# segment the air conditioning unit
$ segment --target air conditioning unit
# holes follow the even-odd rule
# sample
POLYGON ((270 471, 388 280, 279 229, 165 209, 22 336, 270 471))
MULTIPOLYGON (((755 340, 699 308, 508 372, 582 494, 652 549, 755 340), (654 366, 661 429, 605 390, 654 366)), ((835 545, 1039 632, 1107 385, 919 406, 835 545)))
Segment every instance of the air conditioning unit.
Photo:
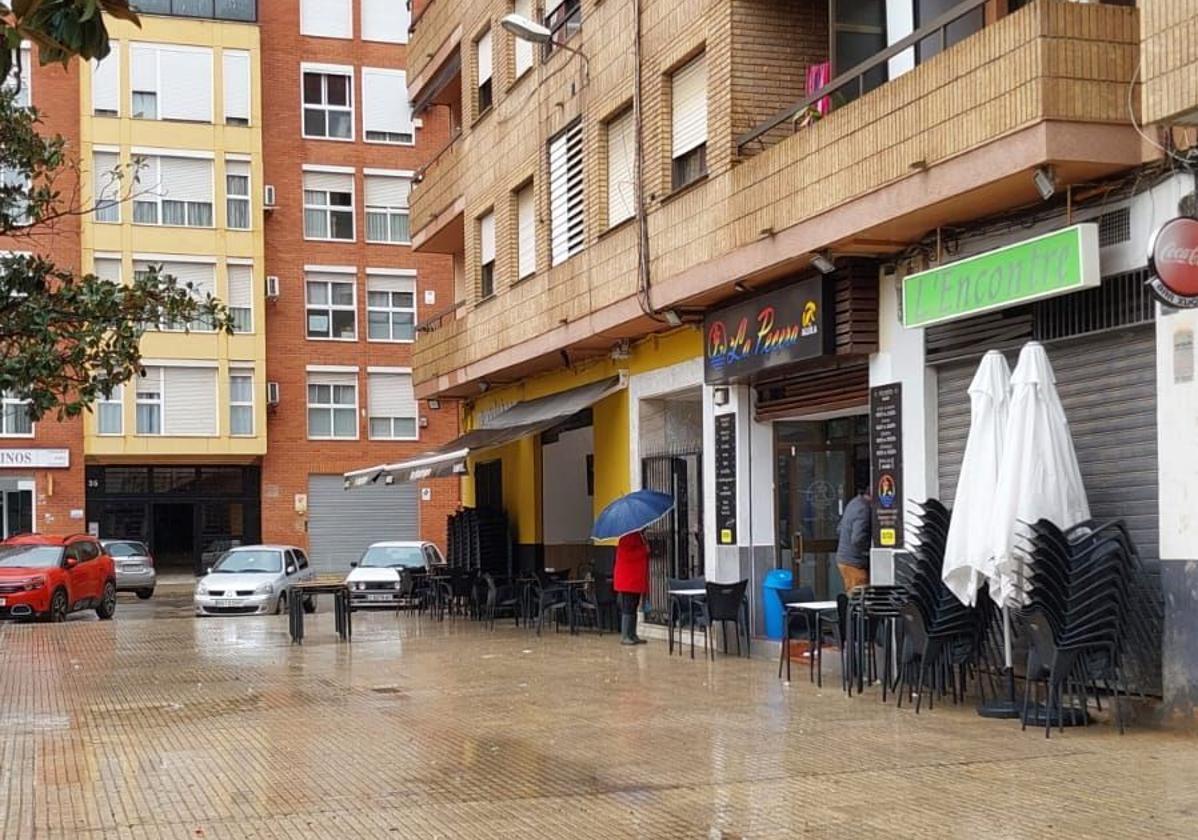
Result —
POLYGON ((277 406, 280 402, 280 387, 278 381, 267 381, 267 404, 270 406, 277 406))
POLYGON ((274 185, 268 184, 264 186, 264 205, 266 209, 274 209, 277 205, 277 200, 276 189, 274 185))
POLYGON ((280 278, 276 275, 266 275, 266 287, 265 291, 267 298, 272 300, 278 299, 280 295, 280 278))

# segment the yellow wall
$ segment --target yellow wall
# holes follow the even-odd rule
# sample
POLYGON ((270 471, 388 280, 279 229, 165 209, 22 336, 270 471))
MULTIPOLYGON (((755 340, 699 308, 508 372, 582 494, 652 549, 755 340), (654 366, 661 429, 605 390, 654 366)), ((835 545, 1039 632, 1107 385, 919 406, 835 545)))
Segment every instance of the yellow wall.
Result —
MULTIPOLYGON (((649 338, 633 346, 630 358, 618 361, 604 359, 581 368, 559 371, 528 379, 508 387, 488 392, 464 412, 462 428, 473 428, 475 417, 519 402, 551 395, 617 375, 623 370, 632 375, 670 366, 702 355, 702 339, 700 329, 688 327, 663 335, 649 338)), ((528 437, 514 443, 479 453, 470 459, 471 476, 476 463, 501 460, 502 466, 504 504, 515 529, 515 539, 521 544, 533 544, 541 541, 541 447, 537 437, 528 437)), ((630 402, 628 392, 625 388, 594 405, 594 438, 595 490, 593 505, 596 514, 612 501, 632 490, 629 472, 630 430, 630 402)), ((475 500, 473 478, 463 479, 463 504, 473 505, 475 500)))
MULTIPOLYGON (((93 151, 117 151, 126 173, 130 172, 135 150, 180 150, 211 153, 214 163, 214 228, 132 225, 132 202, 121 204, 121 224, 96 223, 86 216, 82 224, 83 270, 94 271, 96 257, 121 258, 123 280, 132 279, 134 255, 160 260, 172 256, 206 257, 215 260, 215 296, 228 299, 227 260, 253 260, 253 333, 230 336, 208 333, 150 332, 141 341, 144 359, 216 361, 217 365, 219 437, 135 436, 133 382, 125 389, 125 436, 97 436, 95 415, 85 414, 85 453, 90 456, 253 458, 266 452, 265 334, 264 241, 262 204, 261 51, 257 25, 143 15, 141 29, 119 21, 109 21, 110 36, 120 44, 120 117, 93 117, 90 66, 83 64, 80 90, 82 195, 89 206, 93 197, 93 151), (130 44, 137 42, 213 47, 213 124, 131 119, 130 111, 130 44), (226 126, 223 119, 223 51, 224 47, 250 52, 251 112, 250 126, 226 126), (252 364, 255 383, 255 434, 251 437, 231 437, 228 433, 229 363, 252 364), (227 154, 250 160, 251 230, 228 230, 226 226, 225 161, 227 154)), ((122 191, 145 189, 148 184, 123 186, 122 191)))

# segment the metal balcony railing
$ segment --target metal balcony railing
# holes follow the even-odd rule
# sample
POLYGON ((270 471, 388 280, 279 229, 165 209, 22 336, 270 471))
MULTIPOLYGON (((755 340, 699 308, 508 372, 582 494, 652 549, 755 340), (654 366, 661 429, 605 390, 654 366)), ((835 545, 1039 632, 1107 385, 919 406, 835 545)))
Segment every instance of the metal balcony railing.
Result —
POLYGON ((256 22, 258 0, 135 0, 133 5, 139 14, 158 15, 244 22, 256 22))

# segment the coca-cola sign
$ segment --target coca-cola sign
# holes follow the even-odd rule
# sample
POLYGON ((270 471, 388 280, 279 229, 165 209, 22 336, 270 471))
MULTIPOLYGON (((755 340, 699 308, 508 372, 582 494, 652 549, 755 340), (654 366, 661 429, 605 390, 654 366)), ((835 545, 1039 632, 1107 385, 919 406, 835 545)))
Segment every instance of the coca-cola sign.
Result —
POLYGON ((1182 217, 1171 220, 1158 229, 1150 246, 1149 267, 1154 276, 1150 284, 1157 297, 1167 305, 1178 308, 1198 308, 1198 220, 1182 217))

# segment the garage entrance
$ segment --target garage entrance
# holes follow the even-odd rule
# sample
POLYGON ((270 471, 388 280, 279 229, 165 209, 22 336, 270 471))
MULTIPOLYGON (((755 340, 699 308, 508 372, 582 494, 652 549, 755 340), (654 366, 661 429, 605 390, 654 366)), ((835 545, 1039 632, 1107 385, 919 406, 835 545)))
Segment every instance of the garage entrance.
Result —
POLYGON ((344 475, 309 475, 308 498, 308 522, 309 554, 312 566, 319 573, 345 574, 370 544, 378 541, 419 539, 420 527, 418 486, 410 481, 386 486, 381 482, 346 491, 344 475))

